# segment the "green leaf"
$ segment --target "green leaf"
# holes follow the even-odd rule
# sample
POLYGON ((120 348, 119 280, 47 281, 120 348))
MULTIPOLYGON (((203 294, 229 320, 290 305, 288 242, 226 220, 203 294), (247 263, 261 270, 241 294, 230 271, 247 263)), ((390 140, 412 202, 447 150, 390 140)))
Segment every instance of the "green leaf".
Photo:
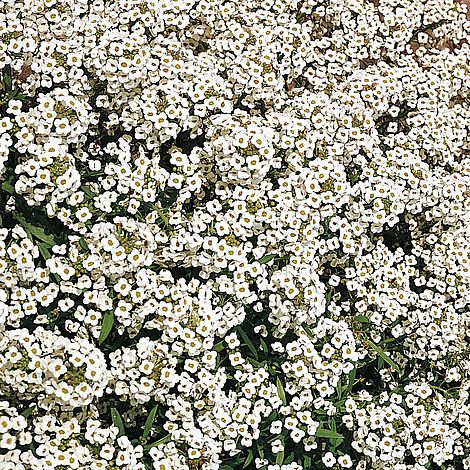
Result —
POLYGON ((311 462, 311 457, 307 455, 304 455, 303 461, 304 467, 305 469, 309 469, 312 468, 311 462))
POLYGON ((146 420, 142 437, 146 438, 149 434, 156 416, 157 408, 157 406, 154 406, 151 410, 146 420))
POLYGON ((260 339, 260 345, 262 350, 265 354, 269 354, 267 353, 269 352, 268 347, 265 341, 261 338, 260 339))
POLYGON ((287 459, 284 460, 283 464, 287 465, 292 463, 294 460, 295 456, 294 452, 291 452, 287 458, 287 459))
POLYGON ((42 241, 52 247, 55 245, 55 241, 53 236, 51 235, 46 235, 44 229, 38 227, 32 226, 30 228, 30 233, 36 238, 42 241))
POLYGON ((18 90, 12 90, 7 93, 7 100, 16 99, 16 98, 18 94, 18 90))
MULTIPOLYGON (((333 451, 344 439, 343 435, 337 435, 341 437, 334 437, 330 438, 330 443, 332 447, 333 451)), ((336 433, 336 422, 334 418, 330 418, 329 422, 329 426, 332 432, 336 433)))
POLYGON ((6 65, 3 70, 3 81, 5 85, 5 90, 7 91, 11 91, 12 89, 12 78, 11 69, 10 65, 6 65))
POLYGON ((305 332, 309 338, 314 338, 313 332, 311 330, 306 324, 302 324, 302 327, 305 332))
POLYGON ((277 255, 278 254, 267 254, 269 255, 265 255, 257 261, 262 265, 263 264, 265 264, 274 259, 277 255))
POLYGON ((329 421, 329 425, 331 430, 335 432, 336 432, 336 422, 334 418, 330 418, 329 421))
POLYGON ((254 345, 247 335, 240 326, 239 328, 238 326, 237 331, 239 333, 243 340, 245 345, 247 346, 257 359, 258 359, 258 353, 255 346, 254 345))
POLYGON ((44 259, 46 260, 52 257, 49 251, 49 245, 39 242, 37 245, 40 252, 44 259))
POLYGON ((90 198, 92 198, 96 196, 96 195, 89 187, 82 185, 80 188, 85 194, 87 196, 90 198))
POLYGON ((90 250, 88 245, 84 237, 81 237, 79 240, 79 244, 82 249, 86 252, 89 252, 90 250))
POLYGON ((224 342, 222 341, 218 342, 220 343, 215 344, 212 348, 213 351, 219 352, 223 350, 224 348, 224 342))
POLYGON ((6 192, 9 194, 14 194, 14 188, 10 183, 9 181, 5 181, 1 184, 1 188, 6 192))
POLYGON ((276 455, 276 464, 278 465, 282 465, 284 461, 284 456, 285 454, 283 450, 276 455))
POLYGON ((113 424, 119 429, 119 432, 118 437, 119 437, 125 434, 125 428, 121 417, 117 409, 115 408, 111 408, 111 416, 113 424))
POLYGON ((276 378, 277 392, 279 397, 283 403, 284 406, 287 405, 287 401, 285 392, 283 386, 282 382, 279 377, 276 378))
POLYGON ((340 376, 340 380, 339 378, 336 388, 338 399, 341 399, 342 397, 342 380, 340 376))
POLYGON ((26 100, 24 99, 28 98, 28 96, 24 94, 20 93, 17 93, 15 97, 15 99, 22 100, 26 100))
POLYGON ((24 217, 23 217, 18 214, 13 214, 13 216, 22 226, 29 235, 30 236, 42 241, 51 247, 55 245, 55 241, 53 236, 45 233, 44 229, 40 227, 36 227, 36 226, 26 221, 24 217))
POLYGON ((171 435, 169 434, 157 441, 144 447, 145 450, 149 450, 150 448, 158 446, 158 445, 166 443, 170 441, 171 439, 171 435))
POLYGON ((258 368, 264 367, 265 363, 265 361, 262 362, 258 361, 251 357, 248 357, 247 360, 252 364, 258 368))
POLYGON ((252 450, 250 450, 243 464, 243 469, 249 466, 254 459, 254 455, 252 450))
POLYGON ((381 359, 391 366, 394 369, 401 374, 401 370, 399 366, 377 345, 370 340, 366 338, 365 341, 369 347, 375 351, 381 359))
POLYGON ((336 439, 340 440, 340 442, 344 440, 344 437, 340 434, 334 431, 326 429, 320 428, 318 428, 315 434, 315 436, 321 438, 336 439))
POLYGON ((395 342, 399 338, 387 338, 383 340, 381 340, 378 344, 380 345, 384 345, 395 342))
MULTIPOLYGON (((37 245, 40 253, 44 260, 51 258, 50 247, 47 243, 38 242, 37 245)), ((51 274, 55 280, 58 284, 62 281, 59 275, 55 273, 51 274)))
POLYGON ((106 339, 109 335, 113 327, 114 321, 114 313, 112 312, 106 312, 103 317, 101 327, 100 334, 98 339, 98 343, 101 345, 106 339))
POLYGON ((346 390, 346 394, 347 396, 351 392, 355 382, 356 376, 356 368, 355 368, 349 372, 348 377, 348 385, 346 390))
POLYGON ((327 307, 330 304, 332 296, 333 296, 333 289, 329 289, 326 294, 325 296, 326 302, 327 307))
POLYGON ((380 370, 384 367, 384 360, 383 358, 379 356, 377 359, 377 369, 380 370))
POLYGON ((88 177, 92 177, 104 175, 104 174, 103 170, 97 170, 99 171, 94 171, 82 172, 83 176, 88 177))
POLYGON ((27 408, 20 414, 25 418, 28 418, 32 413, 35 408, 35 406, 32 406, 27 408))
POLYGON ((370 321, 369 317, 368 317, 364 315, 357 315, 353 318, 357 321, 363 323, 369 323, 370 321))
POLYGON ((165 227, 167 227, 169 224, 168 218, 166 216, 163 212, 157 205, 153 205, 153 207, 158 213, 163 222, 165 227))

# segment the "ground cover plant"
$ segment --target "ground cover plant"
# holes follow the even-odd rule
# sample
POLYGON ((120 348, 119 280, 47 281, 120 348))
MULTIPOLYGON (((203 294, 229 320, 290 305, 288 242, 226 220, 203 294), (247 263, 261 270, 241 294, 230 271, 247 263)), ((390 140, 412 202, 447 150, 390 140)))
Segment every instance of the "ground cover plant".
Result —
POLYGON ((0 470, 155 470, 319 469, 470 470, 470 142, 470 23, 466 3, 447 0, 0 0, 0 470))

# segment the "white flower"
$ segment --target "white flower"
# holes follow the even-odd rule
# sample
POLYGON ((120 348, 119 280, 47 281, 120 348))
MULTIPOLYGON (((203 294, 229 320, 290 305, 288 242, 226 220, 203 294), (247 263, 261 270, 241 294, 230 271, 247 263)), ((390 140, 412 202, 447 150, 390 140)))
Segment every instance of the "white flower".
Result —
POLYGON ((1 448, 9 450, 11 450, 15 449, 16 445, 16 438, 10 434, 8 433, 3 433, 0 438, 0 444, 1 448))
POLYGON ((335 464, 337 461, 333 454, 330 452, 328 452, 323 455, 322 460, 323 464, 328 468, 332 468, 335 464))
POLYGON ((235 332, 234 332, 225 337, 225 342, 226 342, 229 349, 233 349, 237 348, 240 344, 240 341, 239 341, 235 332))
POLYGON ((83 207, 78 211, 76 212, 76 216, 79 221, 82 222, 86 222, 92 218, 92 214, 88 208, 87 207, 83 207))
POLYGON ((339 465, 343 468, 350 468, 354 465, 353 464, 351 457, 347 454, 345 454, 337 458, 337 461, 339 465))

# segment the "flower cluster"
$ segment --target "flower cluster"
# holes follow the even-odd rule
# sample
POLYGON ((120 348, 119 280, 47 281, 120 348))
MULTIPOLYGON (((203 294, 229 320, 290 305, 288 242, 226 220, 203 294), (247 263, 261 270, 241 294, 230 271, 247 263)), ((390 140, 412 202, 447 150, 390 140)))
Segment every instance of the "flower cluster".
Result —
POLYGON ((405 461, 411 463, 417 468, 425 468, 432 462, 440 466, 458 456, 464 456, 468 443, 468 429, 461 425, 468 420, 468 389, 456 399, 450 401, 439 390, 435 390, 425 382, 411 382, 404 387, 403 393, 390 393, 384 392, 375 397, 364 391, 357 399, 348 398, 345 403, 346 413, 343 417, 344 424, 350 429, 354 429, 354 440, 351 446, 365 456, 358 465, 358 469, 371 467, 406 469, 405 461), (374 460, 381 463, 370 464, 374 460), (462 408, 451 408, 458 405, 462 408))
POLYGON ((60 404, 65 409, 87 405, 102 397, 108 380, 108 372, 104 354, 85 339, 79 338, 72 340, 39 327, 31 334, 25 329, 8 330, 1 337, 1 348, 3 352, 0 357, 1 386, 2 393, 8 395, 14 394, 20 400, 36 400, 39 407, 47 409, 60 404))
POLYGON ((110 365, 113 384, 111 385, 116 395, 130 401, 132 405, 145 403, 152 399, 163 403, 167 393, 177 381, 174 369, 177 360, 168 355, 168 346, 162 344, 152 343, 146 338, 140 340, 135 346, 135 350, 124 348, 110 354, 110 365))

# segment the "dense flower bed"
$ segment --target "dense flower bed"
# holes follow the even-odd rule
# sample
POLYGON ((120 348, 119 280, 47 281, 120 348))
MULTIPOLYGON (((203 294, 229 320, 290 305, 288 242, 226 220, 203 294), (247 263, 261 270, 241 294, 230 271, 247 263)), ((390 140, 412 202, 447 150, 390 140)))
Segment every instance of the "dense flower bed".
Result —
POLYGON ((315 469, 470 470, 470 25, 465 4, 450 0, 0 0, 0 470, 158 470, 315 469))

